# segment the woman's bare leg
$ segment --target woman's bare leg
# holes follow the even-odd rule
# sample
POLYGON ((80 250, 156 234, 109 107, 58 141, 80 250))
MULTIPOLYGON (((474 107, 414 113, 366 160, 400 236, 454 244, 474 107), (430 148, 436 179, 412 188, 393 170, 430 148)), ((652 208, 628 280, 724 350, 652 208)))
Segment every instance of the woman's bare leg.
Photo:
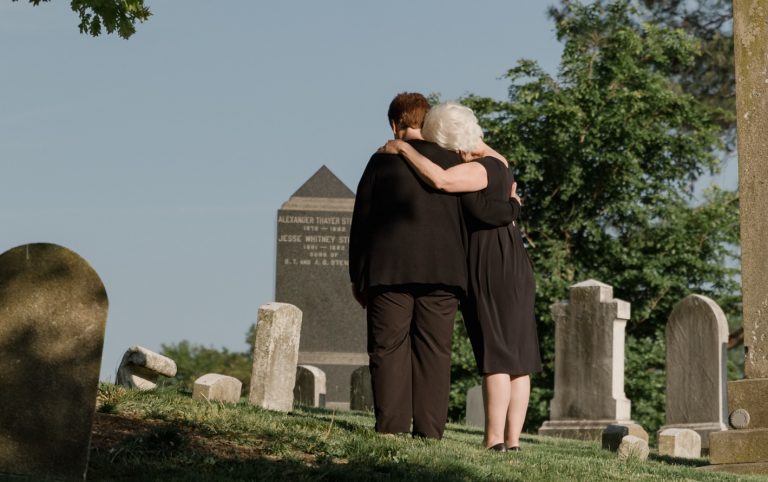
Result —
POLYGON ((530 393, 530 375, 506 375, 510 394, 508 408, 506 415, 506 424, 504 432, 504 440, 507 447, 515 447, 520 445, 519 439, 524 423, 528 406, 530 393))
POLYGON ((485 432, 484 443, 487 448, 503 442, 505 438, 505 427, 508 409, 510 405, 510 390, 511 386, 509 374, 504 373, 494 374, 484 375, 483 380, 483 397, 485 412, 485 432))

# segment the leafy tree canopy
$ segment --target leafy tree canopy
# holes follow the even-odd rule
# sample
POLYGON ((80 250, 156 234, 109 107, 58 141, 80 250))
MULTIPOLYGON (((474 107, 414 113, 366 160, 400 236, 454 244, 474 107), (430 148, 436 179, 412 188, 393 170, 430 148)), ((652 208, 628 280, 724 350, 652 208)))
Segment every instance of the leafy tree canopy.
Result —
MULTIPOLYGON (((144 5, 144 0, 71 0, 71 9, 79 15, 80 19, 79 29, 81 33, 87 33, 93 36, 99 36, 104 28, 109 35, 115 32, 124 39, 130 38, 135 32, 135 23, 146 21, 151 15, 149 8, 144 5)), ((47 2, 51 0, 29 0, 30 3, 36 6, 43 2, 47 2)))
POLYGON ((698 40, 683 30, 639 21, 639 13, 624 1, 600 1, 587 6, 572 1, 555 16, 557 37, 565 43, 558 76, 546 74, 534 61, 522 60, 506 74, 510 83, 508 101, 470 96, 463 101, 474 109, 483 126, 489 143, 513 161, 524 200, 522 227, 526 231, 537 278, 537 314, 545 370, 535 381, 528 427, 535 428, 547 417, 546 404, 553 392, 554 327, 549 305, 567 297, 569 285, 591 278, 613 285, 615 296, 632 303, 632 316, 627 327, 627 365, 639 371, 627 374, 626 392, 635 405, 634 416, 653 431, 664 416, 663 396, 656 389, 664 384, 663 329, 674 304, 690 293, 706 294, 719 303, 733 322, 739 317, 737 271, 729 261, 737 258, 738 232, 738 209, 736 193, 710 188, 703 202, 694 206, 693 183, 704 173, 718 170, 722 131, 718 122, 723 110, 687 92, 678 72, 695 64, 700 49, 698 40))

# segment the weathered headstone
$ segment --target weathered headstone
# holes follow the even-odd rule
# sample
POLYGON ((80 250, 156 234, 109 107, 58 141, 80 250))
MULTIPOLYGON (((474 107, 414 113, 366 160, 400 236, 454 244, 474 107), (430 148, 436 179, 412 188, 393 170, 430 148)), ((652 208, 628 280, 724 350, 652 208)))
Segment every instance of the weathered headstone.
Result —
POLYGON ((646 460, 650 454, 649 446, 647 441, 635 436, 627 435, 621 441, 617 450, 618 458, 623 459, 635 458, 641 460, 646 460))
POLYGON ((141 390, 150 390, 156 388, 159 376, 172 377, 176 376, 177 368, 176 364, 172 359, 143 347, 139 346, 131 346, 124 355, 119 366, 116 377, 116 384, 131 388, 135 388, 141 390))
POLYGON ((552 304, 552 311, 555 322, 555 376, 554 397, 550 404, 550 419, 540 427, 539 434, 587 440, 600 440, 604 429, 609 425, 630 421, 630 402, 624 394, 624 347, 626 323, 630 316, 630 306, 628 302, 613 298, 613 287, 594 280, 590 280, 570 286, 570 301, 552 304))
POLYGON ((374 407, 373 398, 372 385, 369 366, 361 366, 354 370, 351 376, 350 391, 350 410, 373 411, 374 407))
POLYGON ((294 390, 294 402, 297 404, 310 407, 325 407, 326 399, 326 377, 324 372, 317 367, 309 365, 298 365, 296 372, 296 380, 294 390))
POLYGON ((700 435, 702 448, 708 448, 708 437, 711 432, 726 430, 727 408, 727 360, 728 326, 723 310, 712 300, 702 295, 689 295, 674 306, 666 327, 666 423, 662 430, 669 428, 684 428, 694 430, 700 435))
POLYGON ((192 398, 196 400, 203 400, 211 402, 216 401, 235 403, 239 402, 241 396, 242 386, 242 382, 236 378, 221 374, 210 373, 200 377, 194 381, 192 398))
POLYGON ((625 423, 608 425, 602 433, 602 448, 616 452, 622 440, 625 436, 630 435, 643 439, 646 443, 649 441, 649 437, 647 433, 641 425, 629 422, 625 423))
POLYGON ((328 408, 349 409, 350 375, 356 367, 367 364, 365 311, 357 304, 351 293, 348 271, 348 259, 349 231, 354 203, 354 193, 327 168, 323 166, 282 205, 277 215, 276 301, 294 304, 303 311, 303 319, 299 363, 318 367, 326 373, 327 403, 328 408))
POLYGON ((271 410, 289 412, 293 406, 293 391, 295 380, 302 319, 302 312, 295 306, 285 303, 269 303, 259 307, 258 320, 256 325, 253 352, 253 367, 251 377, 249 403, 271 410))
POLYGON ((0 401, 0 473, 28 476, 36 480, 49 479, 83 480, 86 473, 92 424, 95 409, 108 303, 106 291, 98 275, 85 260, 72 251, 57 245, 40 243, 19 246, 0 255, 0 401))
POLYGON ((669 456, 683 458, 697 458, 701 457, 702 439, 698 432, 690 429, 678 428, 669 428, 660 430, 658 437, 658 451, 659 455, 669 456))
POLYGON ((768 71, 768 0, 733 0, 738 151, 741 254, 741 273, 745 363, 745 379, 728 383, 729 411, 746 410, 750 419, 748 428, 710 433, 710 464, 722 465, 717 470, 768 473, 768 261, 768 220, 765 215, 768 210, 768 143, 768 83, 765 76, 768 71))
POLYGON ((466 415, 465 420, 467 425, 479 427, 484 427, 485 421, 484 403, 483 401, 482 386, 478 385, 470 388, 467 393, 466 402, 466 415))

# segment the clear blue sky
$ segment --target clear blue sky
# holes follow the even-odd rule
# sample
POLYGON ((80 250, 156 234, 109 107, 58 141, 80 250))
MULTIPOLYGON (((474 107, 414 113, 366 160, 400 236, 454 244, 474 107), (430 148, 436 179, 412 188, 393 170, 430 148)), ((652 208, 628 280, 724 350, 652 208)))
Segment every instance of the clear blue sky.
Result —
MULTIPOLYGON (((498 78, 520 58, 533 58, 554 74, 561 50, 545 11, 550 2, 523 0, 362 2, 349 0, 260 2, 250 0, 161 2, 147 1, 154 14, 128 42, 115 36, 92 37, 78 34, 78 19, 64 0, 33 7, 26 1, 0 0, 0 167, 0 252, 28 242, 52 242, 71 248, 92 263, 107 288, 110 304, 101 379, 112 380, 124 349, 136 343, 152 349, 185 339, 194 343, 243 351, 246 330, 255 321, 258 306, 274 298, 276 211, 286 199, 324 163, 353 190, 371 153, 389 137, 385 110, 393 95, 403 90, 440 93, 445 101, 470 93, 505 98, 507 83, 498 78)), ((733 188, 733 173, 725 182, 733 188)))

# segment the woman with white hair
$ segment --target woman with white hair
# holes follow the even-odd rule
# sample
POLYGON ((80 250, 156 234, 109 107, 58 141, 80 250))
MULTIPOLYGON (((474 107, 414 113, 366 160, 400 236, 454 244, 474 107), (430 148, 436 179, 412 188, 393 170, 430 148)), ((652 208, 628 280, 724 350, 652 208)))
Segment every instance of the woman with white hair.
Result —
MULTIPOLYGON (((530 394, 530 373, 541 371, 541 365, 534 313, 535 284, 531 262, 524 247, 522 236, 515 223, 502 227, 491 226, 468 216, 469 243, 468 262, 469 292, 466 300, 462 302, 462 311, 479 371, 483 378, 483 397, 485 409, 485 447, 499 451, 520 450, 519 438, 524 422, 530 394)), ((391 140, 379 151, 401 155, 410 163, 422 179, 436 189, 452 193, 479 191, 490 199, 505 200, 511 196, 520 205, 514 180, 506 159, 482 141, 482 131, 471 109, 456 103, 446 103, 434 107, 427 113, 421 133, 425 140, 434 142, 446 149, 456 151, 465 162, 446 169, 432 162, 403 140, 391 140)))

